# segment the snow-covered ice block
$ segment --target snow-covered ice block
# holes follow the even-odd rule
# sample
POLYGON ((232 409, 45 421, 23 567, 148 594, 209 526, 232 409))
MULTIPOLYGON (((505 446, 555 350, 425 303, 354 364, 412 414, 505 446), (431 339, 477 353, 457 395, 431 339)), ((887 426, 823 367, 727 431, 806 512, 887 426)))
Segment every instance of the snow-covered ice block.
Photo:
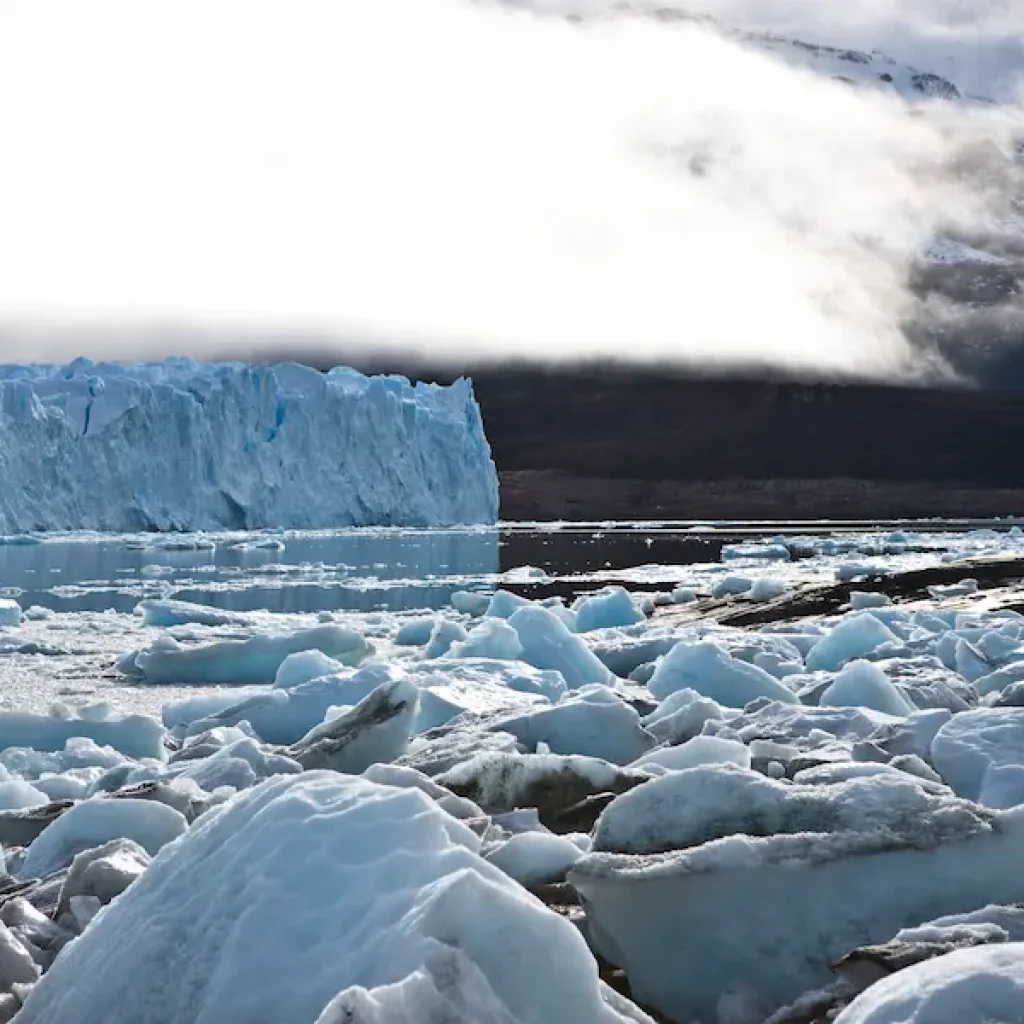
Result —
POLYGON ((655 744, 655 738, 642 727, 638 713, 615 695, 606 690, 611 699, 593 699, 593 694, 572 694, 554 707, 540 708, 514 718, 502 718, 495 724, 495 728, 511 733, 529 750, 535 750, 543 743, 551 753, 567 755, 575 754, 598 758, 620 765, 633 761, 655 744))
POLYGON ((978 802, 984 806, 996 809, 1006 809, 1024 804, 1024 764, 990 764, 983 777, 978 802))
POLYGON ((530 602, 526 599, 508 591, 499 589, 491 597, 485 610, 484 614, 489 617, 508 619, 520 608, 528 606, 530 602))
POLYGON ((639 770, 652 765, 657 765, 670 771, 681 771, 700 765, 730 763, 749 769, 751 761, 751 752, 743 743, 715 736, 698 735, 677 746, 661 747, 646 753, 628 766, 639 770))
POLYGON ((21 878, 40 878, 69 865, 77 854, 119 838, 133 839, 151 855, 186 831, 188 823, 181 813, 159 802, 134 799, 104 799, 94 798, 74 805, 41 832, 30 846, 19 871, 21 878))
POLYGON ((435 659, 445 657, 454 643, 465 640, 468 634, 464 627, 460 623, 446 619, 439 619, 436 624, 424 651, 424 659, 435 659))
POLYGON ((774 600, 783 595, 790 588, 784 580, 768 577, 761 577, 754 580, 752 585, 746 595, 749 600, 760 603, 774 600))
POLYGON ((415 732, 423 732, 445 724, 465 712, 481 715, 497 712, 514 713, 549 704, 549 699, 558 699, 565 691, 565 685, 559 673, 539 670, 522 662, 505 662, 488 659, 440 659, 407 666, 420 690, 420 711, 415 727, 415 732))
POLYGON ((0 409, 5 421, 0 451, 7 486, 0 498, 0 529, 11 534, 40 529, 92 529, 121 531, 201 529, 312 528, 370 525, 434 526, 495 522, 498 510, 497 477, 470 382, 461 379, 449 387, 411 383, 400 377, 368 377, 343 367, 324 374, 296 364, 256 367, 175 359, 148 365, 92 364, 82 359, 68 366, 0 366, 0 409))
POLYGON ((595 830, 593 851, 647 854, 692 847, 731 835, 772 837, 782 834, 820 834, 816 840, 823 858, 873 852, 897 845, 932 845, 986 831, 988 816, 965 801, 927 791, 902 773, 885 770, 825 786, 782 783, 725 761, 670 773, 616 798, 604 811, 595 830), (939 820, 917 822, 913 836, 906 817, 916 814, 939 820))
POLYGON ((257 692, 225 707, 216 704, 217 710, 209 711, 212 702, 204 702, 202 698, 188 698, 164 707, 164 720, 177 723, 188 722, 190 732, 201 732, 211 728, 247 722, 262 740, 269 743, 286 744, 295 743, 316 726, 323 722, 331 706, 354 706, 382 684, 404 677, 404 670, 394 663, 370 662, 357 669, 348 669, 334 675, 321 677, 288 689, 277 688, 257 692))
POLYGON ((129 839, 119 838, 97 847, 86 850, 76 855, 61 888, 57 909, 57 917, 71 909, 71 901, 75 896, 87 895, 96 897, 102 905, 106 905, 123 892, 144 873, 151 859, 146 850, 139 844, 129 839))
POLYGON ((721 561, 726 561, 746 559, 771 560, 788 561, 791 557, 790 549, 780 541, 765 543, 747 543, 724 545, 721 552, 721 561))
POLYGON ((407 748, 419 707, 419 690, 409 678, 399 678, 382 684, 348 712, 316 727, 287 751, 305 769, 328 769, 349 774, 359 774, 375 763, 388 763, 402 755, 407 748))
POLYGON ((273 684, 276 688, 289 689, 307 682, 343 671, 345 667, 342 662, 329 657, 316 647, 288 655, 282 662, 275 673, 273 684))
POLYGON ((20 624, 22 615, 22 610, 20 606, 16 601, 5 598, 0 598, 0 627, 7 626, 16 626, 20 624))
POLYGON ((753 581, 750 577, 738 574, 730 574, 721 578, 713 585, 711 594, 713 598, 718 599, 729 596, 745 594, 752 588, 753 581))
POLYGON ((601 987, 596 965, 577 929, 477 855, 479 838, 416 789, 397 789, 327 771, 265 782, 197 822, 188 835, 158 856, 139 880, 67 948, 31 994, 21 1012, 23 1024, 75 1019, 76 1024, 256 1024, 284 1021, 294 1024, 447 1020, 457 1024, 523 1021, 568 1024, 617 1024, 645 1020, 601 987))
POLYGON ((285 659, 291 654, 314 649, 345 665, 356 665, 373 653, 373 646, 358 632, 336 625, 320 625, 315 627, 276 634, 257 635, 245 640, 227 640, 208 644, 185 646, 169 635, 162 636, 149 648, 122 660, 118 667, 129 674, 137 675, 147 683, 202 684, 238 684, 272 682, 285 659))
POLYGON ((31 784, 22 780, 12 779, 0 782, 0 810, 8 810, 26 808, 43 805, 49 802, 50 798, 43 792, 31 784))
POLYGON ((608 683, 612 677, 608 669, 586 645, 581 638, 570 631, 557 615, 535 604, 519 608, 509 619, 509 624, 517 631, 523 650, 522 659, 538 668, 560 670, 569 688, 575 688, 591 683, 608 683))
POLYGON ((953 716, 937 731, 932 742, 931 761, 946 783, 959 795, 968 799, 976 800, 980 797, 986 773, 991 766, 1024 765, 1024 708, 973 709, 953 716))
POLYGON ((599 629, 626 626, 645 621, 645 616, 632 597, 622 586, 608 588, 585 597, 574 603, 572 608, 576 616, 576 631, 580 633, 590 632, 599 629))
POLYGON ((834 706, 865 707, 898 717, 909 715, 914 709, 889 679, 886 674, 877 664, 861 660, 848 661, 819 699, 819 706, 834 706))
POLYGON ((147 715, 132 715, 100 721, 78 717, 64 718, 3 710, 0 714, 0 750, 19 747, 29 748, 37 752, 53 752, 65 750, 69 741, 79 738, 88 739, 101 746, 112 748, 130 757, 163 759, 167 756, 163 746, 165 731, 157 720, 147 715))
POLYGON ((707 641, 693 643, 683 642, 679 643, 660 660, 647 686, 660 701, 678 689, 689 688, 727 707, 741 707, 758 698, 797 704, 799 700, 786 686, 764 670, 735 658, 713 642, 707 641))
POLYGON ((891 605, 892 601, 888 594, 879 592, 851 591, 849 601, 851 610, 856 611, 885 607, 891 605))
POLYGON ((806 666, 809 671, 825 670, 836 671, 847 661, 865 657, 886 643, 900 644, 899 637, 888 628, 875 616, 868 611, 849 613, 835 625, 829 634, 815 643, 806 656, 806 666))
POLYGON ((897 972, 869 987, 838 1015, 835 1024, 966 1024, 970 1021, 987 1024, 1018 1024, 1022 1019, 1021 1008, 1024 1003, 1024 943, 1014 942, 963 949, 930 959, 897 972))
POLYGON ((416 617, 402 622, 395 636, 395 644, 399 646, 425 646, 429 641, 436 622, 435 617, 416 617))
POLYGON ((186 601, 167 599, 145 599, 136 604, 135 613, 141 615, 145 626, 164 628, 188 624, 196 624, 209 626, 244 625, 249 621, 247 616, 237 613, 186 601))
POLYGON ((490 602, 490 595, 471 591, 457 591, 452 594, 451 603, 455 610, 471 617, 476 617, 484 615, 490 602))
POLYGON ((530 830, 518 833, 487 854, 485 859, 498 867, 516 881, 525 886, 537 886, 563 880, 568 870, 582 857, 583 853, 576 845, 566 838, 543 831, 530 830))
POLYGON ((448 658, 487 658, 501 660, 516 660, 522 658, 523 650, 518 633, 509 623, 499 618, 487 618, 469 631, 465 639, 453 642, 447 653, 448 658))
POLYGON ((541 813, 552 808, 564 809, 595 793, 604 792, 620 793, 648 780, 646 775, 618 767, 600 759, 580 756, 483 752, 437 776, 435 781, 456 793, 468 797, 489 812, 511 811, 521 807, 536 807, 541 813))
MULTIPOLYGON (((812 789, 813 797, 806 803, 806 787, 788 787, 764 778, 753 784, 750 802, 695 786, 690 798, 642 819, 658 826, 651 837, 690 840, 700 845, 655 855, 592 853, 579 860, 568 877, 583 899, 589 937, 599 954, 626 970, 635 997, 675 1020, 714 1020, 723 997, 732 1004, 734 1024, 760 1024, 781 1006, 834 980, 830 965, 859 945, 887 941, 897 930, 932 917, 1020 898, 1019 858, 1024 851, 1024 811, 988 812, 952 797, 926 793, 914 780, 900 781, 879 777, 812 789), (778 795, 762 801, 760 792, 778 788, 778 795), (799 830, 792 834, 770 834, 780 828, 799 830)), ((656 787, 683 787, 697 772, 728 772, 721 767, 667 775, 636 790, 636 801, 656 787)), ((638 836, 637 819, 628 814, 621 834, 627 839, 638 836)))
POLYGON ((0 988, 8 992, 15 984, 32 984, 36 982, 41 972, 28 950, 5 924, 0 921, 0 988))

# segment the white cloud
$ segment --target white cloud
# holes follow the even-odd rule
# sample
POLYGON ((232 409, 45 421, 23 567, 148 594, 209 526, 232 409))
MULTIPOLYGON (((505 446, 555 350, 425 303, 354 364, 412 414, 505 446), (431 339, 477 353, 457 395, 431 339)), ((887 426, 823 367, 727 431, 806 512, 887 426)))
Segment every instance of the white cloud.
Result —
MULTIPOLYGON (((1016 113, 1008 107, 913 116, 901 101, 814 77, 697 26, 615 18, 577 27, 559 17, 453 0, 177 0, 173 3, 132 0, 10 0, 0 12, 0 321, 34 339, 34 352, 9 343, 4 359, 67 358, 88 343, 89 355, 139 357, 164 344, 132 326, 183 324, 175 347, 199 355, 249 331, 353 339, 379 338, 433 352, 493 356, 671 358, 883 373, 908 371, 915 359, 897 327, 908 301, 904 280, 907 257, 941 225, 985 218, 990 196, 962 175, 962 158, 986 144, 1005 149, 1016 113)), ((905 0, 900 21, 877 4, 894 44, 921 35, 931 6, 905 0)), ((798 26, 811 0, 749 1, 769 27, 798 26)), ((745 0, 697 0, 715 13, 743 18, 745 0)), ((836 35, 867 31, 870 17, 837 19, 836 35)), ((993 3, 987 31, 995 38, 999 9, 993 3)))

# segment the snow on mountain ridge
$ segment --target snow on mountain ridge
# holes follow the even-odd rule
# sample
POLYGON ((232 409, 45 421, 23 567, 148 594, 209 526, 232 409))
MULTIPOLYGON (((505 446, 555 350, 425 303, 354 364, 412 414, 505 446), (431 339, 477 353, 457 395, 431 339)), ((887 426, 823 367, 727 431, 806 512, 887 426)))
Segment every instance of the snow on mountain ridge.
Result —
POLYGON ((15 532, 38 529, 194 529, 376 525, 427 526, 494 522, 497 516, 497 478, 470 381, 460 379, 449 387, 409 382, 401 377, 369 377, 343 367, 324 374, 297 364, 256 367, 175 359, 163 363, 129 366, 80 360, 67 366, 0 366, 0 463, 7 486, 0 500, 0 531, 15 532))

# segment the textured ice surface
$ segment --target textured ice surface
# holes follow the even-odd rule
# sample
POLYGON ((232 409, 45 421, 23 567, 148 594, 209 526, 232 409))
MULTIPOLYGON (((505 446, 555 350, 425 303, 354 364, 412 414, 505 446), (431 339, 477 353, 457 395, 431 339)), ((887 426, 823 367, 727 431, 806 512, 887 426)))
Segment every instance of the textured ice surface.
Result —
POLYGON ((126 674, 138 676, 148 683, 236 684, 273 681, 284 660, 292 654, 315 649, 344 665, 356 665, 373 652, 373 647, 357 632, 335 625, 323 625, 309 629, 270 635, 257 635, 245 640, 228 640, 213 644, 185 646, 169 635, 162 636, 149 648, 135 653, 120 661, 119 666, 126 674))
POLYGON ((663 699, 678 689, 689 688, 728 707, 741 707, 758 698, 786 702, 797 703, 797 698, 788 688, 763 669, 733 657, 713 642, 686 643, 681 641, 658 664, 648 686, 656 697, 663 699))
POLYGON ((19 872, 23 878, 43 877, 70 864, 78 853, 104 844, 116 838, 133 839, 150 854, 155 854, 163 846, 186 831, 186 820, 179 812, 168 806, 154 801, 133 799, 103 799, 95 798, 76 804, 43 830, 30 846, 19 872))
POLYGON ((899 971, 870 987, 838 1016, 835 1024, 968 1024, 1019 1024, 1024 1018, 1024 943, 1015 942, 958 950, 899 971))
POLYGON ((987 773, 994 767, 1007 766, 1024 766, 1024 708, 1001 708, 997 709, 978 709, 955 715, 938 730, 932 743, 932 762, 943 779, 961 796, 975 800, 980 797, 987 773))
POLYGON ((44 529, 250 529, 269 526, 305 528, 358 525, 430 526, 495 522, 498 508, 496 474, 470 383, 462 379, 447 388, 390 377, 369 378, 344 367, 325 374, 294 364, 251 368, 238 364, 203 364, 177 358, 160 364, 125 366, 79 361, 68 366, 0 367, 0 464, 6 484, 0 497, 0 530, 10 533, 44 529))
POLYGON ((222 811, 199 821, 184 839, 157 857, 143 876, 66 951, 31 995, 20 1016, 24 1024, 74 1019, 79 1024, 274 1024, 406 1019, 389 1011, 374 1019, 354 1009, 367 1003, 402 1006, 393 986, 412 986, 403 994, 430 1014, 412 1019, 579 1024, 620 1024, 630 1018, 613 1009, 602 993, 597 967, 575 926, 551 912, 477 854, 479 839, 417 789, 397 789, 327 772, 270 781, 234 799, 222 811))
MULTIPOLYGON (((902 798, 887 812, 873 801, 864 811, 851 806, 869 786, 881 797, 892 784, 877 778, 820 788, 842 790, 845 800, 834 800, 829 818, 837 811, 850 823, 859 818, 872 832, 777 835, 763 839, 734 834, 687 850, 650 856, 588 854, 573 867, 568 878, 583 897, 589 935, 602 955, 626 969, 635 998, 677 1020, 714 1020, 722 999, 732 996, 740 1008, 729 1020, 735 1024, 760 1024, 777 1008, 834 980, 830 964, 863 943, 887 941, 898 929, 941 914, 961 912, 1019 897, 1020 885, 1016 865, 1024 847, 1024 819, 1016 810, 997 817, 990 828, 965 835, 953 827, 944 841, 941 812, 928 821, 944 800, 926 795, 911 782, 901 785, 902 798), (887 846, 890 826, 896 826, 895 841, 887 846)), ((636 790, 638 796, 650 787, 681 782, 690 772, 667 775, 636 790)), ((714 820, 715 808, 708 806, 708 823, 714 820)))

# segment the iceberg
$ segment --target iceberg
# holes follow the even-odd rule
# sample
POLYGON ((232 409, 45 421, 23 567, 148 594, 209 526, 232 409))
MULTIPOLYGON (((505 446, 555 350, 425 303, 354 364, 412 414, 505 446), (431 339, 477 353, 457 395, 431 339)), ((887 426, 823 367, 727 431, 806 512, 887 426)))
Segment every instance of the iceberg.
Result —
POLYGON ((251 367, 235 363, 205 364, 182 358, 140 365, 98 364, 82 359, 68 365, 0 366, 0 469, 6 485, 0 498, 0 533, 86 529, 121 531, 340 527, 372 525, 431 526, 495 523, 498 511, 497 476, 470 381, 461 378, 448 387, 411 382, 401 377, 368 377, 344 367, 325 374, 297 364, 251 367))

